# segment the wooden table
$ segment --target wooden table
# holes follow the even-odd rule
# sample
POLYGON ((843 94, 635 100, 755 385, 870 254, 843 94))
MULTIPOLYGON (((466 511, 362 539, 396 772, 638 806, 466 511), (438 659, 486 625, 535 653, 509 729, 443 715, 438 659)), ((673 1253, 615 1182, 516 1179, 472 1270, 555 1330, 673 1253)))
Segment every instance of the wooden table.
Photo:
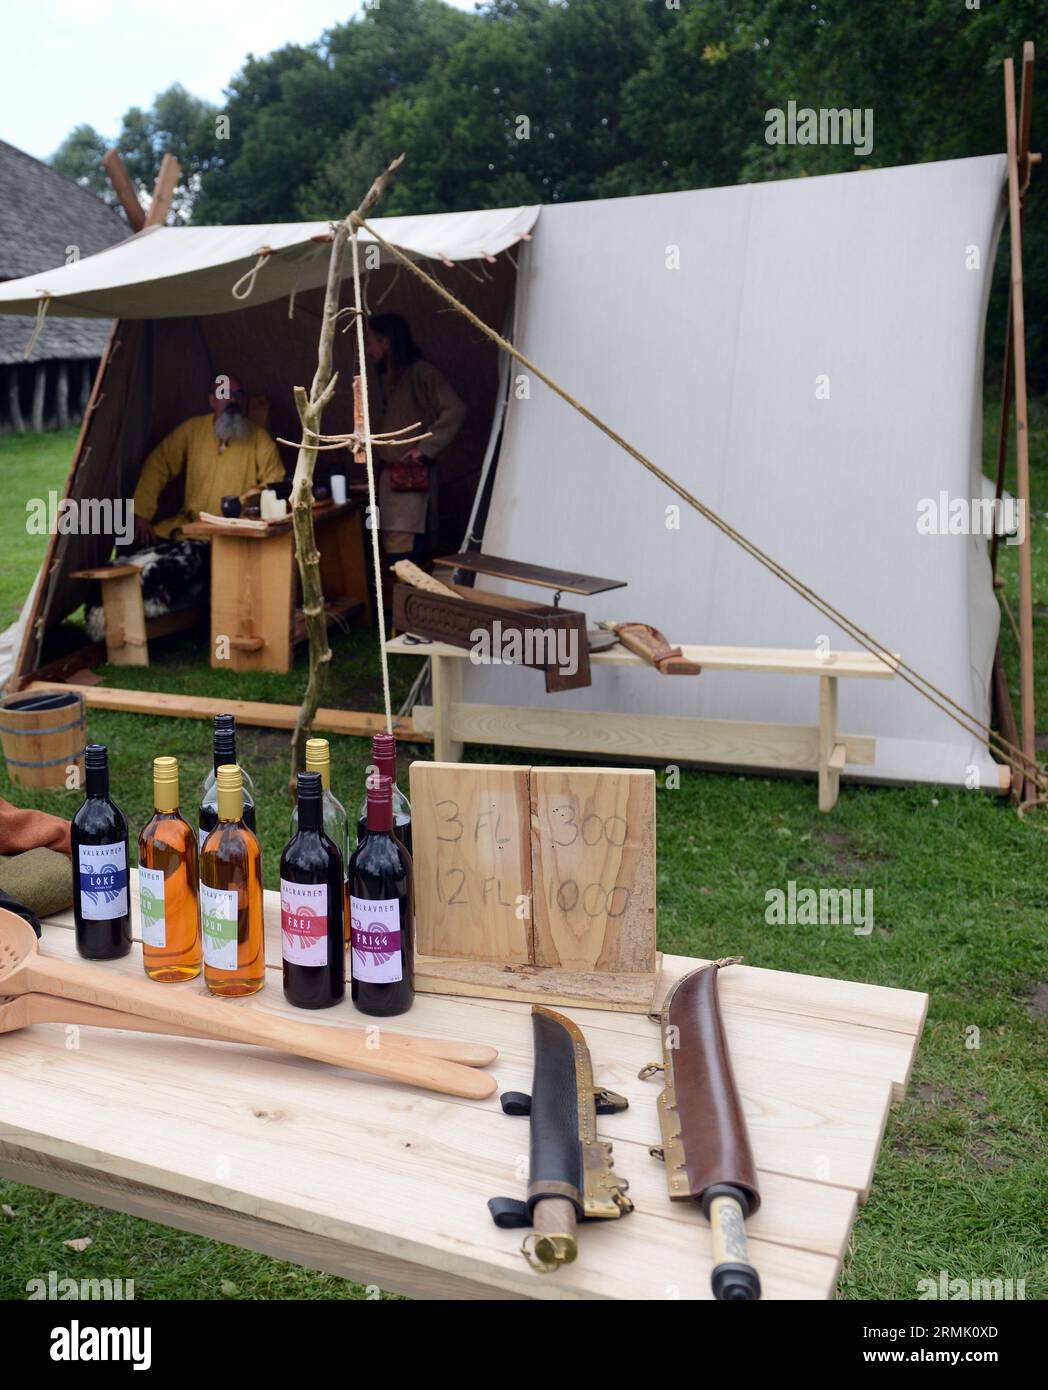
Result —
MULTIPOLYGON (((193 521, 182 528, 185 537, 211 541, 211 666, 215 668, 288 672, 291 668, 294 643, 306 635, 304 621, 295 611, 297 578, 291 517, 267 523, 265 532, 228 522, 193 521)), ((323 586, 330 620, 353 614, 363 622, 370 622, 370 604, 364 542, 363 509, 356 501, 318 507, 314 516, 323 586)))
MULTIPOLYGON (((600 1136, 613 1142, 616 1171, 629 1179, 637 1210, 626 1219, 582 1228, 578 1262, 548 1277, 532 1273, 518 1252, 522 1233, 495 1229, 484 1204, 491 1195, 524 1196, 519 1166, 528 1144, 527 1123, 503 1116, 497 1098, 481 1103, 449 1099, 240 1045, 168 1039, 82 1028, 75 1047, 60 1024, 0 1036, 0 1175, 398 1292, 426 1298, 708 1299, 711 1262, 709 1228, 694 1205, 668 1202, 662 1167, 647 1152, 660 1139, 655 1109, 659 1083, 638 1081, 637 1070, 658 1056, 657 1028, 645 1016, 576 1009, 592 1052, 596 1080, 629 1097, 629 1111, 600 1119, 600 1136)), ((928 1003, 924 994, 741 966, 726 970, 719 981, 726 1025, 761 1179, 763 1207, 749 1223, 751 1255, 770 1299, 831 1298, 856 1211, 870 1189, 888 1109, 906 1087, 928 1003)), ((528 1005, 421 996, 397 1028, 493 1042, 502 1053, 493 1070, 502 1089, 531 1089, 531 1030, 528 1005)), ((54 956, 75 957, 71 912, 44 925, 43 949, 54 956)), ((286 1013, 278 966, 271 964, 265 991, 239 1006, 286 1013)), ((267 956, 279 962, 277 894, 266 893, 267 956)), ((365 1021, 347 1004, 310 1018, 326 1024, 365 1021)), ((666 986, 699 962, 665 957, 666 986)), ((97 967, 115 973, 141 971, 137 946, 129 958, 97 967)), ((156 988, 199 990, 196 982, 156 988)), ((719 946, 732 950, 730 926, 719 946)))
POLYGON ((593 755, 617 762, 626 757, 744 767, 816 772, 820 811, 830 811, 838 799, 841 774, 847 764, 870 767, 875 761, 875 738, 838 731, 838 691, 840 679, 893 679, 899 658, 888 661, 866 651, 827 651, 695 645, 680 646, 683 657, 703 667, 700 676, 668 677, 655 672, 642 658, 619 644, 588 655, 592 667, 645 667, 645 680, 682 682, 707 679, 707 673, 725 670, 815 678, 818 682, 818 724, 805 726, 632 713, 591 712, 582 708, 510 707, 462 702, 462 663, 471 658, 471 651, 442 642, 402 634, 386 642, 387 654, 430 658, 433 706, 416 705, 411 714, 416 728, 433 734, 435 761, 460 761, 466 742, 593 755))

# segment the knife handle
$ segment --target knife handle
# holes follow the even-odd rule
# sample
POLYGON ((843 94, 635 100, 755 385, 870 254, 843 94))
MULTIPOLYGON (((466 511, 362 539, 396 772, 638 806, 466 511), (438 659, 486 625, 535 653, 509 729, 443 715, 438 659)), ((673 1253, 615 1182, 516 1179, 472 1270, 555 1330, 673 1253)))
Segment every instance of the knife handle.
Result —
POLYGON ((745 1222, 745 1209, 743 1192, 725 1184, 709 1190, 703 1195, 703 1205, 711 1225, 714 1265, 711 1278, 714 1297, 719 1301, 757 1301, 762 1296, 759 1276, 749 1261, 745 1222))
POLYGON ((562 1265, 572 1263, 577 1256, 576 1215, 574 1204, 566 1198, 548 1197, 536 1202, 532 1216, 533 1232, 524 1242, 522 1249, 530 1264, 541 1272, 550 1272, 562 1265))

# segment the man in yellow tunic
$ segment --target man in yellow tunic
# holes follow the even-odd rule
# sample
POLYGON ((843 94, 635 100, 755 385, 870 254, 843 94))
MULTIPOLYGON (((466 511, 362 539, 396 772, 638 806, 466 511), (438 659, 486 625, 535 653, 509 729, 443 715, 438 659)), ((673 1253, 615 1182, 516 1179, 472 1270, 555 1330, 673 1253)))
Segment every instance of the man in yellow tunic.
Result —
POLYGON ((165 437, 147 457, 134 494, 135 542, 142 547, 161 539, 179 539, 182 527, 203 512, 219 515, 223 496, 246 497, 284 479, 285 471, 270 433, 247 418, 247 396, 237 379, 221 373, 215 379, 209 399, 211 414, 190 417, 165 437), (162 491, 171 480, 184 475, 184 498, 181 510, 171 517, 155 519, 162 491))

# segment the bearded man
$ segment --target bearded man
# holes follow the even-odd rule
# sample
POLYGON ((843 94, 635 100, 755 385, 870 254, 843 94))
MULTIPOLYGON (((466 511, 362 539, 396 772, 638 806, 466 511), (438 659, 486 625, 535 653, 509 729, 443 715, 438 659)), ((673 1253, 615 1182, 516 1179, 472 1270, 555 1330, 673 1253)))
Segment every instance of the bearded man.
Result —
POLYGON ((222 497, 236 495, 243 500, 286 477, 274 440, 265 429, 248 419, 246 394, 238 379, 221 373, 215 378, 209 398, 210 413, 188 418, 161 441, 146 459, 134 495, 135 542, 140 547, 154 544, 159 539, 178 539, 183 526, 203 513, 220 514, 222 497), (175 515, 156 521, 160 497, 168 483, 184 474, 184 495, 182 507, 175 515))

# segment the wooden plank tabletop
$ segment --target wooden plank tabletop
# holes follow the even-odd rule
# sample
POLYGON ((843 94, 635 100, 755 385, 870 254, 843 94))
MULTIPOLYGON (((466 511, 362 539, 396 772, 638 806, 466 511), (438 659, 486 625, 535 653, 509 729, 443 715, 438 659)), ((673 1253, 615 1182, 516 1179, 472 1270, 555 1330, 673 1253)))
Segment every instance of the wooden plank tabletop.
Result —
MULTIPOLYGON (((895 676, 899 659, 896 653, 890 662, 866 651, 832 651, 821 655, 813 649, 754 648, 681 644, 680 650, 685 658, 697 662, 706 670, 758 671, 775 674, 797 674, 840 677, 889 679, 895 676)), ((471 651, 438 641, 411 639, 404 633, 386 642, 387 653, 420 656, 442 656, 469 659, 471 651)), ((590 664, 620 666, 648 666, 641 657, 617 643, 606 650, 589 652, 590 664)))
POLYGON ((435 559, 434 566, 453 568, 489 576, 512 580, 525 584, 588 596, 627 586, 627 581, 597 577, 578 572, 546 567, 478 552, 459 552, 435 559))
MULTIPOLYGON (((657 1029, 645 1016, 576 1009, 590 1047, 596 1080, 629 1097, 629 1111, 601 1119, 601 1137, 613 1142, 616 1171, 629 1179, 637 1211, 623 1220, 584 1226, 577 1263, 545 1278, 532 1273, 518 1253, 521 1233, 495 1229, 486 1210, 487 1197, 524 1195, 519 1169, 528 1145, 527 1122, 503 1116, 497 1099, 475 1102, 446 1098, 246 1046, 44 1025, 0 1037, 0 1173, 13 1178, 417 1297, 709 1299, 709 1228, 694 1205, 668 1202, 662 1167, 647 1151, 659 1138, 655 1106, 660 1083, 638 1081, 637 1070, 659 1055, 657 1029)), ((749 1224, 752 1258, 769 1299, 831 1297, 857 1206, 869 1191, 889 1105, 907 1084, 928 1001, 924 994, 740 966, 724 971, 720 984, 726 1026, 760 1175, 763 1205, 749 1224)), ((530 1006, 515 1003, 419 996, 411 1013, 390 1024, 402 1031, 488 1041, 501 1050, 493 1071, 502 1090, 531 1088, 530 1006)), ((266 893, 268 986, 251 1000, 229 1005, 296 1016, 280 990, 279 899, 266 893)), ((43 948, 49 955, 76 958, 70 912, 45 923, 43 948)), ((348 1004, 309 1017, 326 1026, 368 1022, 348 1004)), ((701 962, 667 956, 664 988, 701 962)), ((142 966, 137 945, 129 957, 97 968, 138 974, 142 966)), ((197 982, 157 988, 199 990, 197 982)))
MULTIPOLYGON (((264 521, 260 518, 222 518, 214 520, 200 520, 188 522, 182 527, 182 533, 187 537, 197 539, 209 539, 217 535, 238 539, 263 541, 287 534, 293 526, 289 503, 288 513, 285 517, 264 521)), ((338 504, 327 501, 313 504, 314 524, 318 529, 348 512, 360 510, 360 504, 354 499, 338 504)))

